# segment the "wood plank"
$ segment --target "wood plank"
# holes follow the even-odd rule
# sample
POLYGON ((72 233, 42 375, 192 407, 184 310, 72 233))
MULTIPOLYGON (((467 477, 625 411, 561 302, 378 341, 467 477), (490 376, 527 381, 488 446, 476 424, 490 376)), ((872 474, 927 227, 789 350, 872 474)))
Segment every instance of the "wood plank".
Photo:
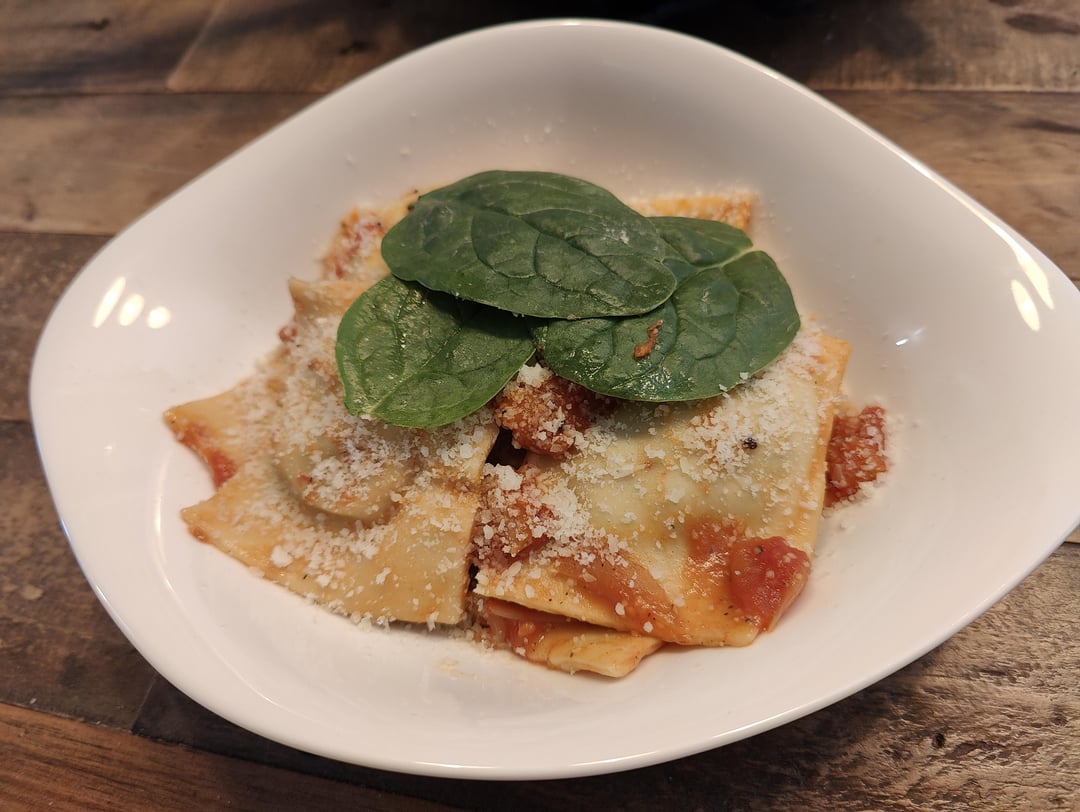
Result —
POLYGON ((0 488, 5 505, 0 517, 0 701, 115 726, 130 727, 155 673, 128 643, 97 600, 67 544, 47 490, 29 424, 22 422, 0 422, 0 488))
MULTIPOLYGON (((1074 699, 1050 701, 1015 688, 967 690, 963 681, 911 677, 901 673, 829 709, 752 739, 709 752, 607 778, 599 777, 505 784, 471 783, 399 775, 338 763, 288 749, 236 729, 229 738, 241 757, 338 781, 475 808, 540 807, 635 809, 689 808, 746 810, 779 808, 813 810, 890 808, 905 799, 912 808, 930 808, 934 802, 948 801, 950 808, 985 808, 985 798, 1008 798, 1003 808, 1062 808, 1080 789, 1074 768, 1080 766, 1078 704, 1074 699)), ((178 716, 189 729, 228 727, 227 723, 205 719, 205 711, 184 709, 182 696, 178 716)), ((216 743, 200 736, 196 747, 214 752, 216 743)))
POLYGON ((689 32, 740 51, 816 89, 928 89, 1077 91, 1080 87, 1080 5, 1074 0, 915 0, 887 3, 876 0, 849 0, 845 2, 782 1, 767 3, 717 5, 703 2, 659 3, 643 17, 649 22, 689 32))
POLYGON ((903 3, 857 0, 842 3, 786 2, 722 4, 699 2, 586 2, 564 8, 490 0, 465 4, 433 4, 419 0, 393 3, 351 3, 344 0, 225 0, 169 81, 169 89, 187 91, 327 91, 386 61, 432 41, 489 24, 564 13, 626 19, 684 31, 744 53, 818 89, 966 89, 1074 91, 1080 89, 1077 54, 1080 49, 1080 6, 1073 0, 909 0, 903 3))
POLYGON ((285 91, 326 92, 373 68, 428 43, 470 29, 517 18, 527 4, 494 0, 475 0, 470 4, 417 2, 359 3, 343 0, 225 0, 218 5, 210 21, 169 80, 169 90, 186 92, 253 91, 276 92, 285 91))
POLYGON ((324 92, 421 45, 488 25, 562 13, 626 19, 689 32, 739 51, 818 89, 969 89, 1074 91, 1080 88, 1077 54, 1080 37, 1080 6, 1073 0, 917 0, 887 4, 874 0, 850 0, 844 3, 776 2, 719 7, 705 2, 592 2, 537 8, 536 3, 483 0, 468 4, 434 4, 420 0, 393 3, 325 0, 183 0, 163 4, 148 0, 94 0, 75 4, 58 0, 11 0, 0 20, 0 38, 8 44, 0 53, 0 94, 83 93, 172 91, 324 92))
POLYGON ((57 299, 78 271, 106 241, 104 237, 0 232, 0 289, 5 293, 0 299, 0 366, 5 372, 0 378, 0 421, 29 420, 28 382, 34 350, 41 330, 57 299))
POLYGON ((89 234, 113 234, 177 188, 316 98, 312 96, 291 95, 229 96, 220 95, 192 96, 135 95, 127 96, 0 98, 0 184, 0 229, 89 234))
POLYGON ((839 703, 786 726, 718 750, 611 777, 506 784, 468 783, 403 776, 342 764, 295 751, 250 734, 203 710, 163 681, 155 683, 135 727, 141 734, 350 783, 477 808, 572 806, 627 809, 696 808, 744 810, 782 808, 814 810, 884 808, 906 803, 907 807, 994 808, 1065 808, 1080 792, 1080 685, 1074 677, 1080 667, 1080 640, 1071 632, 1080 608, 1080 548, 1066 545, 985 615, 938 648, 896 674, 839 703))
POLYGON ((86 93, 163 91, 167 78, 206 22, 214 0, 170 0, 166 3, 149 0, 95 0, 75 3, 62 0, 7 0, 0 18, 0 95, 55 93, 86 93))
POLYGON ((443 804, 426 802, 403 796, 389 796, 382 792, 205 753, 195 752, 185 747, 155 743, 133 735, 0 705, 0 750, 5 754, 0 767, 0 806, 7 810, 48 808, 90 810, 144 809, 175 810, 234 808, 245 810, 268 809, 329 809, 406 810, 413 812, 451 809, 443 804))

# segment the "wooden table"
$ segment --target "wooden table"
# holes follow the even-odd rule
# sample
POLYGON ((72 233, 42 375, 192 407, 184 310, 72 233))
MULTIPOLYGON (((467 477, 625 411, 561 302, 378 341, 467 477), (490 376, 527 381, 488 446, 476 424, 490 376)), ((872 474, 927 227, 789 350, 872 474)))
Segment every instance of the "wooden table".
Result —
POLYGON ((1056 809, 1080 809, 1080 545, 1064 544, 1018 588, 968 628, 912 665, 841 703, 754 739, 664 765, 608 777, 533 783, 458 782, 398 775, 326 761, 262 739, 203 711, 154 672, 111 623, 78 569, 61 531, 36 456, 27 402, 27 378, 36 339, 51 305, 83 263, 113 235, 158 200, 250 139, 351 78, 423 44, 490 23, 570 12, 627 17, 698 34, 748 54, 815 88, 957 183, 1029 237, 1075 281, 1080 280, 1080 7, 1078 0, 842 0, 810 2, 590 2, 564 8, 537 3, 477 0, 468 4, 329 0, 1 0, 0 19, 0 441, 0 808, 236 808, 349 806, 362 808, 545 807, 760 809, 1056 809))

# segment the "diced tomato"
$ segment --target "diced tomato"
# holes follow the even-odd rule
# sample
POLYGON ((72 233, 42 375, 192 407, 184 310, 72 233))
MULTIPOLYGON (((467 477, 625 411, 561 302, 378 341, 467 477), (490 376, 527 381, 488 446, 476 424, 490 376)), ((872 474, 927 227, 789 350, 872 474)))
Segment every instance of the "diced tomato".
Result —
POLYGON ((779 618, 801 592, 807 581, 811 567, 809 557, 802 551, 789 545, 782 537, 772 537, 764 539, 742 539, 732 544, 728 559, 731 595, 734 602, 749 616, 757 619, 759 627, 766 631, 772 628, 779 618))
POLYGON ((874 481, 888 469, 885 451, 885 412, 881 406, 867 406, 857 414, 836 416, 827 450, 825 506, 829 506, 854 497, 863 483, 874 481))
POLYGON ((809 556, 780 537, 756 538, 746 536, 745 526, 739 522, 703 522, 689 527, 690 546, 689 577, 691 581, 712 590, 718 600, 726 600, 743 612, 748 620, 764 632, 773 628, 783 613, 800 594, 807 581, 811 567, 809 556))
POLYGON ((577 436, 591 425, 598 416, 611 411, 614 401, 556 375, 552 375, 537 386, 514 380, 495 399, 497 420, 501 426, 511 432, 516 446, 539 454, 559 458, 573 450, 577 436))

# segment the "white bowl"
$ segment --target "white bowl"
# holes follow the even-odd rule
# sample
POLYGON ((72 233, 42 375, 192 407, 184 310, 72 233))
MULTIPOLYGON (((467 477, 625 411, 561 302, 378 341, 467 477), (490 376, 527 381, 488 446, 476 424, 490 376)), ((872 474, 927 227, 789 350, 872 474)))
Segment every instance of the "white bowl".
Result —
POLYGON ((1080 381, 1073 366, 1080 339, 1080 294, 1048 260, 1002 222, 887 141, 805 89, 721 48, 671 32, 606 22, 550 21, 488 29, 427 47, 357 80, 267 134, 154 209, 100 251, 62 297, 41 339, 31 383, 33 418, 50 486, 76 554, 91 584, 124 633, 164 677, 209 709, 265 737, 343 761, 421 774, 501 779, 570 776, 627 769, 715 747, 784 723, 857 691, 920 656, 985 610, 1049 554, 1080 517, 1080 381), (585 177, 624 195, 748 187, 762 202, 753 236, 783 267, 802 308, 855 346, 847 384, 856 401, 881 400, 900 421, 895 468, 875 497, 826 524, 810 585, 777 630, 745 649, 663 651, 622 682, 567 676, 437 635, 361 630, 256 577, 186 532, 177 511, 213 491, 202 465, 174 441, 160 418, 165 407, 223 390, 248 373, 290 315, 285 279, 314 272, 315 260, 345 210, 492 167, 548 169, 585 177))

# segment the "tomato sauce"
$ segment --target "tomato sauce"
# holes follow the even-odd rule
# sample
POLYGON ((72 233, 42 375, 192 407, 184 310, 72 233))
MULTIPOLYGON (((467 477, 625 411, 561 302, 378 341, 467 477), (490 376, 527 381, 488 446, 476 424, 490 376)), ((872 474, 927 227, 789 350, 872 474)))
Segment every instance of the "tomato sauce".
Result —
POLYGON ((172 428, 178 440, 199 455, 209 467, 215 488, 219 487, 233 477, 238 469, 236 463, 220 446, 204 424, 183 421, 172 428))
POLYGON ((806 553, 790 545, 781 537, 757 538, 745 536, 743 528, 733 523, 704 522, 690 529, 691 553, 688 565, 695 583, 709 586, 717 605, 728 602, 744 614, 746 620, 764 631, 770 630, 806 585, 811 567, 810 560, 806 553))
POLYGON ((666 592, 653 576, 640 567, 630 562, 611 563, 602 556, 597 556, 586 564, 572 558, 557 559, 556 568, 561 578, 575 583, 576 591, 613 608, 623 629, 642 633, 672 642, 688 642, 678 623, 675 610, 666 592))
POLYGON ((558 376, 551 375, 541 382, 533 384, 516 381, 510 383, 495 399, 496 414, 499 425, 512 433, 514 446, 550 457, 561 458, 573 450, 577 437, 591 425, 598 416, 610 412, 614 407, 614 401, 558 376))
POLYGON ((834 421, 826 457, 826 478, 825 507, 853 499, 858 493, 862 484, 874 481, 887 470, 885 422, 885 412, 881 406, 867 406, 856 414, 838 414, 834 421))

